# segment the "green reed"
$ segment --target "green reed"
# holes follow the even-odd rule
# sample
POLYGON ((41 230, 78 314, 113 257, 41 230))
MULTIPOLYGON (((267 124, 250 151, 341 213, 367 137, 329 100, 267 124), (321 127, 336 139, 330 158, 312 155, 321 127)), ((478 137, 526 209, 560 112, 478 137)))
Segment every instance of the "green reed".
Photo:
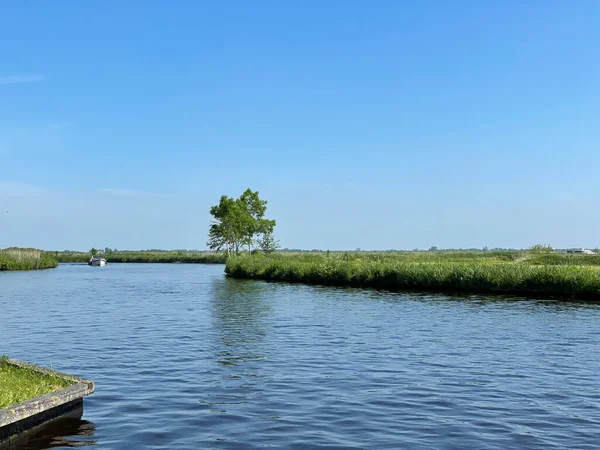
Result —
MULTIPOLYGON (((110 263, 210 263, 221 264, 225 263, 226 258, 224 254, 208 252, 198 252, 162 251, 157 252, 153 251, 114 251, 97 255, 104 258, 110 263)), ((91 255, 87 252, 54 252, 55 255, 59 262, 66 263, 81 263, 88 262, 91 255)))
POLYGON ((56 267, 58 264, 58 260, 50 253, 35 249, 9 248, 8 249, 0 250, 0 271, 13 270, 28 270, 52 268, 56 267))
POLYGON ((404 290, 424 290, 428 291, 498 293, 525 295, 543 295, 600 300, 600 269, 570 264, 541 264, 535 257, 525 254, 516 255, 488 252, 475 254, 457 253, 451 254, 402 253, 390 254, 362 254, 299 255, 291 256, 277 254, 268 256, 260 255, 242 255, 229 258, 226 265, 226 273, 231 277, 349 286, 357 286, 404 290))

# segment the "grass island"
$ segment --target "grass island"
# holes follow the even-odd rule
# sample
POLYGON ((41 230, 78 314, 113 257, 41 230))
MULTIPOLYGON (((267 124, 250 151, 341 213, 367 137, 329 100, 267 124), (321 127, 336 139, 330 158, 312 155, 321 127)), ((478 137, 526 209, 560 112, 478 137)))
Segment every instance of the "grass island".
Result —
POLYGON ((380 288, 394 290, 411 290, 456 293, 492 293, 525 296, 545 296, 569 299, 600 300, 600 255, 571 255, 563 253, 501 252, 483 252, 380 252, 284 254, 280 253, 248 255, 244 254, 230 257, 226 264, 226 273, 229 277, 328 285, 380 288))
POLYGON ((56 374, 49 373, 42 373, 34 369, 13 364, 5 356, 0 359, 0 408, 5 408, 45 394, 53 392, 73 385, 75 381, 68 379, 56 374))

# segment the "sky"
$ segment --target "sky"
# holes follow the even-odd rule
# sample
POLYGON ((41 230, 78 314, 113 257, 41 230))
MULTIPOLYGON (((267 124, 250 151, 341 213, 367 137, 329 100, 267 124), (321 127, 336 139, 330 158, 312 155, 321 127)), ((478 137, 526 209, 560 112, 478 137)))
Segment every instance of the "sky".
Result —
POLYGON ((3 2, 0 6, 0 247, 17 246, 57 250, 101 248, 136 249, 205 249, 211 208, 223 194, 238 197, 248 186, 268 201, 267 217, 277 220, 276 233, 282 247, 312 249, 506 248, 525 248, 541 242, 559 248, 600 246, 600 3, 596 0, 406 1, 128 1, 105 0, 80 2, 3 2))

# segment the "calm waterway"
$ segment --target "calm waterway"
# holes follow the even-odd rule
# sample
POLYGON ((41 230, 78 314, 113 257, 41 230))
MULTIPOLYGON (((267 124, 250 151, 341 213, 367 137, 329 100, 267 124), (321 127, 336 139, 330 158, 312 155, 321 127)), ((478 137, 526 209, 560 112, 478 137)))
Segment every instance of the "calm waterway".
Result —
POLYGON ((0 353, 95 380, 96 392, 85 400, 84 415, 55 423, 14 448, 33 449, 94 446, 100 449, 252 449, 257 448, 314 449, 465 449, 507 448, 530 449, 597 449, 600 445, 600 305, 478 296, 421 295, 225 279, 221 265, 111 264, 102 269, 70 264, 48 271, 0 273, 0 353))

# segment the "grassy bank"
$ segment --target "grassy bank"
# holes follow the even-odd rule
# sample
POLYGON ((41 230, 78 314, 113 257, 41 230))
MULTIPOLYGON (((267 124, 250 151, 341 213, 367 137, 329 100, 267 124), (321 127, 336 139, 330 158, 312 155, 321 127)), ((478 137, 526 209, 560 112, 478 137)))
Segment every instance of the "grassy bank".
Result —
POLYGON ((485 252, 477 253, 408 253, 369 253, 318 255, 244 255, 232 257, 226 263, 226 273, 231 277, 330 285, 372 287, 399 290, 414 290, 450 292, 497 293, 521 295, 543 295, 596 300, 600 300, 600 266, 600 257, 583 255, 572 258, 569 254, 555 258, 547 258, 555 255, 534 255, 526 253, 485 252), (587 264, 581 264, 581 258, 587 258, 587 264))
POLYGON ((48 393, 70 386, 73 382, 58 376, 42 374, 32 370, 15 366, 9 363, 5 356, 0 359, 0 408, 4 408, 33 398, 48 393))
POLYGON ((50 253, 34 249, 8 248, 10 249, 0 250, 0 271, 13 270, 27 270, 53 268, 58 265, 58 260, 50 253))
MULTIPOLYGON (((224 264, 226 259, 223 254, 208 252, 191 252, 169 251, 160 252, 150 251, 113 251, 100 255, 110 263, 208 263, 217 263, 224 264)), ((90 258, 90 253, 86 252, 54 252, 56 259, 62 263, 86 263, 90 258)))

